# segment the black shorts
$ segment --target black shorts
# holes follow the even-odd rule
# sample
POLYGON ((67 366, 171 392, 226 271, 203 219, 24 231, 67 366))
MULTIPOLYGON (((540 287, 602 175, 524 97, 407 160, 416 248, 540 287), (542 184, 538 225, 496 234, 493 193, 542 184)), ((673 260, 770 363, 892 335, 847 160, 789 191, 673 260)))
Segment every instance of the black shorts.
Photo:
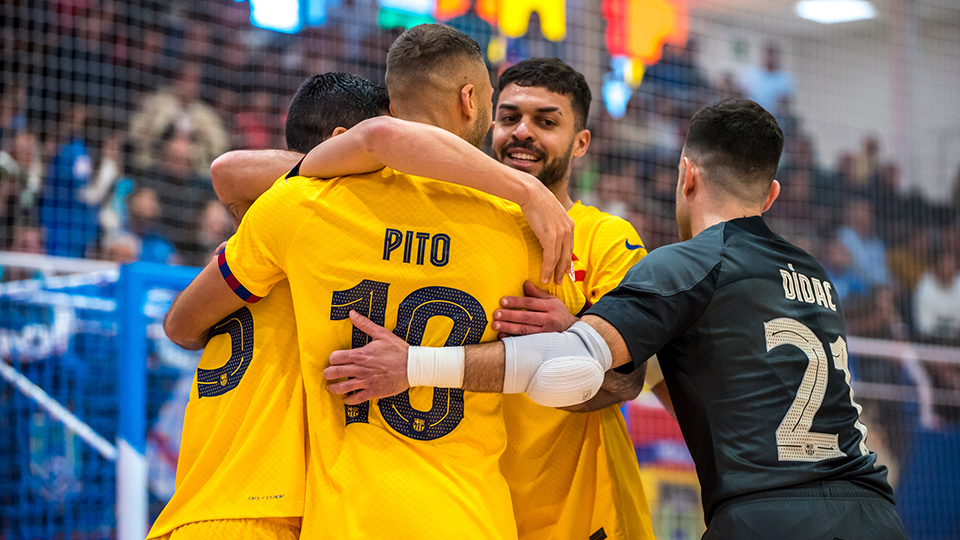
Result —
POLYGON ((703 540, 906 540, 907 536, 893 503, 879 493, 846 481, 811 483, 800 486, 738 497, 719 505, 713 514, 703 540))

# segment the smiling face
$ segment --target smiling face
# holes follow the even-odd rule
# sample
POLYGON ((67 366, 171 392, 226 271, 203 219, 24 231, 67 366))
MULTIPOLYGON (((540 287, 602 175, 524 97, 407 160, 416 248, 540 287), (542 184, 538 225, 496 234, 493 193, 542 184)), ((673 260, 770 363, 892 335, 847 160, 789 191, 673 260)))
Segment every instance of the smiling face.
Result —
POLYGON ((536 176, 548 187, 569 178, 572 159, 584 155, 589 142, 589 132, 585 130, 576 131, 573 109, 569 98, 542 87, 509 85, 500 94, 497 106, 493 135, 493 148, 498 160, 509 166, 536 176))

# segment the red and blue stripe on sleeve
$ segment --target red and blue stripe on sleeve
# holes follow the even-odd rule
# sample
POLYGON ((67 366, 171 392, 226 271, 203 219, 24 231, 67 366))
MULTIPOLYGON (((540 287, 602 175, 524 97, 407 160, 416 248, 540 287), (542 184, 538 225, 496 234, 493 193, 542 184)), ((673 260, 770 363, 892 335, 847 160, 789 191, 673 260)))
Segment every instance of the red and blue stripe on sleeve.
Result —
POLYGON ((228 265, 225 256, 225 248, 218 253, 218 264, 222 275, 226 282, 238 297, 248 303, 256 303, 262 299, 262 297, 254 295, 245 288, 237 279, 233 274, 228 265))

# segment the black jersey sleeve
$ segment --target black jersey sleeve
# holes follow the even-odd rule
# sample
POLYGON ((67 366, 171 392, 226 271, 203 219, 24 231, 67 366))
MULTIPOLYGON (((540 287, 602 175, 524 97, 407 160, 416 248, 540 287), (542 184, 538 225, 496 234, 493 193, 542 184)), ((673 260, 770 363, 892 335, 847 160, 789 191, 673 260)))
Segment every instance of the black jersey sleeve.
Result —
POLYGON ((601 317, 615 327, 623 338, 630 352, 632 361, 616 370, 621 373, 630 373, 696 321, 709 304, 715 287, 720 264, 719 256, 721 237, 711 231, 704 231, 705 234, 687 242, 665 246, 653 251, 629 270, 617 288, 601 298, 587 313, 601 317))

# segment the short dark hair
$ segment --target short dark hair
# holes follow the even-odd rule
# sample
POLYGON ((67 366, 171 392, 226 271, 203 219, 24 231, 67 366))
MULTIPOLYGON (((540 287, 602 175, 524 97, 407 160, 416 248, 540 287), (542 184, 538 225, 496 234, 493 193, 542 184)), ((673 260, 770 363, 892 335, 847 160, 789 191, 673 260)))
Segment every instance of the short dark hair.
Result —
POLYGON ((498 80, 498 91, 502 91, 507 85, 512 84, 523 87, 542 87, 552 92, 566 96, 570 99, 574 114, 576 131, 585 129, 589 113, 592 96, 589 86, 584 76, 558 58, 533 58, 521 61, 504 71, 498 80))
POLYGON ((694 115, 690 124, 685 146, 685 153, 699 157, 708 183, 736 196, 745 197, 765 196, 776 174, 784 142, 783 134, 774 117, 757 103, 746 99, 732 98, 707 106, 694 115))
POLYGON ((329 72, 311 77, 302 83, 291 102, 286 120, 285 135, 288 148, 298 152, 305 153, 331 136, 336 127, 350 128, 363 120, 388 113, 389 107, 389 98, 384 87, 352 74, 341 72, 329 72))
POLYGON ((485 65, 482 51, 478 43, 470 37, 450 26, 432 23, 418 25, 407 30, 396 39, 388 51, 386 73, 388 86, 392 86, 391 79, 408 80, 413 77, 419 77, 422 73, 435 70, 448 63, 472 61, 485 65))

